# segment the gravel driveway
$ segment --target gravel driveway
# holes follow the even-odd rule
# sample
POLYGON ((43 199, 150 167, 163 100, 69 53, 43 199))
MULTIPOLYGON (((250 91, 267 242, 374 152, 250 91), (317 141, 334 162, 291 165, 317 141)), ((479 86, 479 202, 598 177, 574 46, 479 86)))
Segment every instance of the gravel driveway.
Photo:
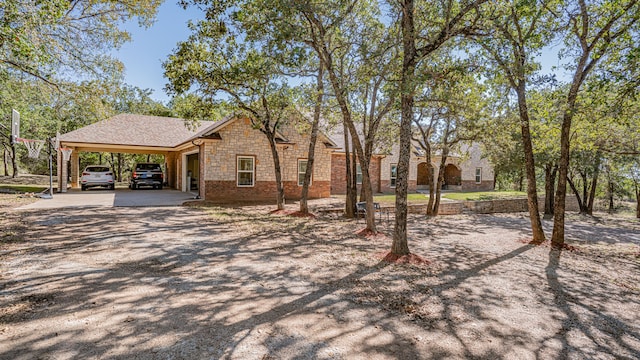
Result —
MULTIPOLYGON (((269 207, 222 209, 148 207, 73 209, 64 212, 3 210, 4 224, 12 223, 0 246, 0 359, 400 359, 473 358, 492 359, 625 359, 640 358, 640 229, 639 222, 570 217, 567 234, 577 251, 551 252, 548 247, 527 245, 528 222, 524 215, 449 216, 427 221, 422 217, 410 216, 410 249, 433 262, 431 266, 392 265, 379 261, 377 255, 390 247, 389 237, 363 238, 354 234, 363 224, 336 218, 305 219, 268 215, 269 207)), ((390 225, 382 225, 383 232, 391 233, 390 225)))

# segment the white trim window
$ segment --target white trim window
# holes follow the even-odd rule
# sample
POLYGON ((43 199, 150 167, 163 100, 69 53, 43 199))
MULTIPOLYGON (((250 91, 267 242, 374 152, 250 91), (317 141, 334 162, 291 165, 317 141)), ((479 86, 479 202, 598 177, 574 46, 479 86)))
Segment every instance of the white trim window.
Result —
POLYGON ((251 156, 237 156, 237 187, 253 187, 255 184, 255 157, 251 156))
POLYGON ((479 167, 475 169, 475 182, 476 184, 480 184, 482 181, 482 168, 479 167))
POLYGON ((390 167, 390 187, 396 187, 397 177, 397 164, 391 164, 390 167))
POLYGON ((363 174, 362 169, 360 163, 356 164, 356 184, 358 185, 362 184, 363 180, 363 174))
MULTIPOLYGON (((298 186, 303 186, 304 182, 304 179, 306 171, 308 164, 308 160, 306 159, 298 159, 298 164, 297 168, 298 176, 298 186)), ((313 184, 312 183, 313 176, 312 174, 309 185, 313 184)))

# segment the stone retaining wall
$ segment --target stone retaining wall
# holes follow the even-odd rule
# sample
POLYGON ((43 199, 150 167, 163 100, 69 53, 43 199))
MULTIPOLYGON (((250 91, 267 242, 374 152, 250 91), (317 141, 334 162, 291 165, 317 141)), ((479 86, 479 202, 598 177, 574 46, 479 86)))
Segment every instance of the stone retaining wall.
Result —
MULTIPOLYGON (((496 213, 503 213, 528 212, 528 204, 526 198, 519 198, 515 199, 503 199, 478 201, 442 202, 439 207, 439 215, 451 215, 467 213, 483 214, 496 213)), ((577 199, 573 196, 568 196, 566 200, 566 211, 579 211, 577 199)), ((426 213, 426 205, 409 205, 408 213, 413 213, 422 214, 426 213)), ((540 213, 544 211, 544 197, 540 197, 538 201, 540 213)))

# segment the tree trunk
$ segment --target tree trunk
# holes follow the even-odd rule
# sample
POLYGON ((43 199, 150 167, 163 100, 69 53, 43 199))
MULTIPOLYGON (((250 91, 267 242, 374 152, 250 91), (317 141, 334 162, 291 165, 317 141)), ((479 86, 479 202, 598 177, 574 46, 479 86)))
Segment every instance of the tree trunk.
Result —
POLYGON ((601 156, 600 152, 597 152, 595 161, 593 169, 593 178, 591 183, 587 206, 587 214, 591 215, 593 214, 593 210, 596 193, 596 189, 599 176, 600 172, 600 166, 601 156))
POLYGON ((9 162, 7 149, 3 145, 3 160, 4 176, 8 176, 8 162, 9 162))
POLYGON ((362 174, 363 179, 361 187, 364 194, 364 200, 366 203, 366 230, 377 233, 377 230, 375 222, 375 210, 373 202, 373 196, 370 176, 369 175, 369 162, 365 160, 364 152, 354 131, 350 131, 351 133, 353 143, 358 151, 358 156, 353 162, 352 182, 353 190, 353 194, 357 195, 356 166, 356 160, 361 164, 362 174))
POLYGON ((639 187, 637 183, 635 186, 636 204, 636 216, 639 220, 640 218, 640 185, 639 187))
POLYGON ((561 142, 560 146, 561 150, 561 154, 559 162, 558 183, 555 198, 554 219, 554 223, 552 235, 552 246, 556 248, 562 248, 564 244, 564 218, 568 175, 570 136, 571 115, 565 113, 562 126, 561 127, 561 142))
POLYGON ((496 190, 496 187, 498 175, 498 170, 494 170, 493 183, 492 190, 496 190))
MULTIPOLYGON (((117 167, 117 163, 115 158, 115 154, 113 153, 109 153, 110 157, 110 159, 109 164, 114 171, 115 171, 117 167)), ((102 161, 99 162, 102 163, 102 161)))
POLYGON ((429 189, 429 200, 427 206, 427 210, 426 214, 429 216, 435 216, 433 209, 434 204, 435 200, 435 193, 434 174, 435 169, 432 170, 431 161, 431 147, 429 143, 425 141, 426 145, 426 160, 429 171, 429 177, 428 181, 429 189))
POLYGON ((10 156, 12 165, 12 169, 13 173, 12 174, 12 178, 16 178, 18 174, 18 168, 16 152, 16 147, 15 143, 12 143, 11 146, 11 152, 10 156))
POLYGON ((403 59, 400 89, 401 89, 401 114, 399 158, 397 168, 396 193, 396 217, 391 253, 402 256, 410 253, 407 240, 407 196, 411 134, 411 125, 413 120, 414 84, 417 52, 415 45, 414 0, 401 0, 402 13, 403 59))
POLYGON ((610 214, 614 212, 614 183, 611 176, 611 170, 609 169, 607 173, 608 183, 607 190, 608 188, 608 196, 609 204, 608 211, 610 214))
POLYGON ((584 199, 580 194, 575 184, 571 178, 567 178, 567 182, 574 193, 576 197, 578 204, 580 214, 585 214, 584 210, 585 208, 584 203, 584 199))
POLYGON ((120 182, 124 181, 122 180, 123 166, 123 155, 122 153, 118 153, 117 160, 118 158, 118 162, 117 177, 118 181, 120 182))
POLYGON ((356 194, 354 193, 352 183, 353 179, 351 175, 352 164, 352 158, 350 154, 350 150, 349 139, 350 138, 349 131, 346 125, 343 122, 343 127, 345 147, 345 173, 346 187, 345 210, 345 216, 348 218, 353 218, 355 215, 356 194))
POLYGON ((268 131, 268 138, 274 162, 274 168, 276 181, 277 195, 277 210, 284 210, 285 200, 284 189, 282 181, 282 174, 279 155, 277 149, 274 132, 268 131))
POLYGON ((581 213, 586 214, 587 214, 588 191, 588 177, 586 171, 582 172, 581 171, 582 185, 582 192, 583 205, 581 209, 581 213))
POLYGON ((529 126, 530 122, 526 98, 526 90, 524 80, 520 80, 517 84, 516 91, 517 95, 523 144, 525 159, 525 168, 527 180, 527 192, 529 215, 532 229, 533 243, 541 243, 545 241, 545 237, 538 208, 538 203, 536 182, 535 165, 531 135, 529 126))
MULTIPOLYGON (((359 162, 360 164, 360 159, 354 156, 352 163, 351 176, 352 174, 352 187, 354 194, 356 194, 357 201, 362 202, 366 201, 365 187, 363 186, 364 182, 364 169, 363 172, 363 184, 360 185, 360 191, 358 191, 357 176, 357 166, 359 162)), ((363 169, 362 165, 360 169, 363 169)))
POLYGON ((522 171, 520 171, 520 175, 518 179, 518 183, 517 188, 516 190, 522 192, 524 188, 524 177, 522 171))
POLYGON ((442 152, 442 155, 438 175, 437 183, 435 191, 436 191, 435 196, 434 206, 432 210, 433 212, 433 216, 437 216, 439 213, 439 206, 441 199, 441 190, 444 182, 445 170, 445 165, 449 150, 445 147, 442 152))
MULTIPOLYGON (((346 95, 346 91, 343 87, 341 82, 335 72, 331 58, 332 54, 325 48, 320 51, 320 58, 326 70, 342 115, 343 120, 343 124, 350 132, 354 153, 360 161, 363 175, 363 182, 362 186, 365 187, 366 203, 366 229, 376 234, 375 214, 367 161, 366 163, 360 160, 365 158, 364 151, 359 139, 357 131, 352 119, 346 95)), ((348 142, 347 132, 345 130, 345 147, 348 142)), ((355 201, 356 191, 352 194, 355 201)), ((351 174, 347 174, 348 179, 351 174)))
POLYGON ((564 246, 565 222, 565 207, 570 154, 571 125, 574 113, 579 90, 585 78, 597 60, 593 60, 590 64, 591 68, 587 68, 587 64, 592 48, 587 49, 583 47, 583 52, 578 60, 570 88, 567 96, 566 105, 564 109, 561 127, 560 156, 559 163, 558 184, 555 198, 554 221, 551 243, 554 248, 561 248, 564 246))
POLYGON ((547 163, 545 166, 545 207, 544 211, 545 217, 553 215, 554 199, 555 183, 555 179, 557 172, 557 165, 552 163, 547 163))
POLYGON ((314 114, 309 145, 307 161, 307 167, 305 173, 300 203, 300 212, 304 214, 309 214, 308 201, 308 197, 309 185, 311 181, 311 176, 313 172, 315 149, 316 144, 320 118, 323 98, 323 68, 322 63, 320 63, 317 76, 317 90, 316 103, 314 107, 314 114))

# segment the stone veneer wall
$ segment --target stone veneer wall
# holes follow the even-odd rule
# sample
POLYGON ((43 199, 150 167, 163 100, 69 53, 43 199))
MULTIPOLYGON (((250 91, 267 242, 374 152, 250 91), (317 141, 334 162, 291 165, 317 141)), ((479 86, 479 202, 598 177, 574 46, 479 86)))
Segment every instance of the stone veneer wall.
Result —
MULTIPOLYGON (((341 195, 346 194, 346 168, 345 153, 333 153, 331 157, 331 194, 336 195, 341 195)), ((370 165, 370 175, 373 192, 377 193, 381 192, 380 173, 380 167, 381 159, 378 157, 372 157, 370 165)), ((358 186, 358 191, 360 191, 361 185, 358 186)))
POLYGON ((493 190, 494 186, 494 184, 493 180, 484 180, 479 184, 474 181, 476 180, 462 180, 461 185, 461 189, 464 191, 480 191, 493 190))
MULTIPOLYGON (((248 119, 238 119, 220 130, 221 140, 205 140, 201 153, 202 163, 201 171, 205 190, 204 195, 206 200, 226 202, 231 201, 258 201, 275 199, 277 193, 276 189, 274 164, 267 138, 259 131, 252 128, 248 119), (237 187, 236 182, 236 172, 237 156, 251 156, 255 158, 255 185, 251 187, 237 187)), ((302 187, 297 185, 297 168, 299 159, 306 159, 308 155, 308 136, 299 134, 293 127, 285 127, 280 131, 293 144, 278 145, 278 149, 286 198, 299 198, 302 187)), ((326 148, 323 142, 319 139, 316 145, 312 184, 310 188, 310 197, 330 197, 331 165, 331 149, 326 148)))
MULTIPOLYGON (((391 187, 390 184, 390 180, 381 180, 380 183, 380 188, 382 193, 395 193, 395 187, 391 187)), ((408 183, 408 191, 409 193, 416 192, 417 190, 417 180, 415 179, 413 180, 409 180, 408 183)))

